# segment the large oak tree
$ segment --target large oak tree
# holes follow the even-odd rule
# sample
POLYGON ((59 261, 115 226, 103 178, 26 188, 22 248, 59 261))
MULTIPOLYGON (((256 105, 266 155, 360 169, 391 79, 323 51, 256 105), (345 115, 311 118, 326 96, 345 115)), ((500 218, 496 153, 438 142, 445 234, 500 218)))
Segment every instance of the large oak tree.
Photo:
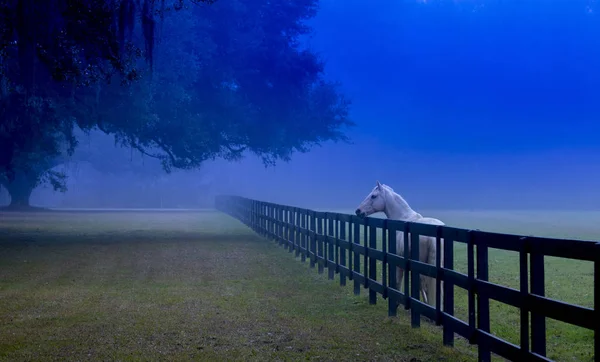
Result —
MULTIPOLYGON (((311 31, 303 22, 316 14, 317 0, 302 0, 291 2, 267 2, 256 0, 218 1, 211 5, 191 6, 183 11, 158 12, 160 20, 149 33, 143 17, 149 4, 130 1, 112 4, 111 21, 102 22, 113 32, 103 33, 104 28, 99 26, 83 40, 72 40, 74 50, 90 48, 91 56, 82 58, 79 53, 64 55, 64 47, 49 53, 47 57, 76 59, 65 68, 74 70, 71 77, 60 78, 60 72, 50 66, 33 88, 40 93, 24 91, 22 104, 29 106, 27 119, 21 119, 23 112, 6 106, 0 112, 0 138, 17 140, 8 145, 11 157, 0 162, 0 179, 10 191, 15 203, 27 204, 32 188, 41 182, 50 181, 58 188, 63 184, 60 175, 46 172, 62 155, 71 153, 77 143, 72 134, 75 125, 85 130, 97 127, 107 133, 115 135, 121 143, 162 161, 165 170, 199 168, 204 161, 216 158, 239 159, 247 152, 257 154, 268 164, 290 159, 294 151, 305 152, 324 141, 346 140, 342 128, 352 124, 348 118, 348 103, 335 84, 324 79, 324 64, 313 51, 301 47, 299 37, 311 31), (142 27, 132 28, 136 20, 123 15, 123 5, 141 8, 142 27), (111 51, 101 52, 105 42, 88 40, 94 33, 114 43, 111 51), (151 62, 139 61, 144 54, 152 54, 151 62), (114 54, 118 61, 104 54, 114 54)), ((1 100, 14 99, 21 80, 14 77, 14 69, 7 66, 4 81, 7 87, 1 100)), ((3 63, 20 68, 21 58, 6 51, 2 55, 3 63)), ((68 13, 70 21, 76 22, 83 12, 68 13)), ((166 3, 164 9, 174 9, 173 4, 166 3)), ((56 25, 46 24, 52 31, 56 25)), ((135 13, 130 8, 125 14, 135 13)), ((174 5, 186 5, 178 1, 174 5)), ((89 16, 82 21, 91 21, 89 16)))
POLYGON ((135 61, 142 57, 152 63, 154 37, 157 21, 165 12, 182 3, 178 0, 173 4, 151 0, 48 0, 44 1, 26 0, 5 0, 0 2, 0 183, 9 190, 14 205, 27 204, 32 189, 41 183, 50 182, 57 189, 64 189, 64 175, 50 171, 67 154, 71 154, 77 143, 73 134, 74 124, 82 118, 75 117, 80 109, 76 96, 84 87, 119 76, 124 81, 131 81, 140 77, 135 61), (142 27, 143 47, 137 47, 131 42, 133 35, 132 29, 137 22, 142 27))

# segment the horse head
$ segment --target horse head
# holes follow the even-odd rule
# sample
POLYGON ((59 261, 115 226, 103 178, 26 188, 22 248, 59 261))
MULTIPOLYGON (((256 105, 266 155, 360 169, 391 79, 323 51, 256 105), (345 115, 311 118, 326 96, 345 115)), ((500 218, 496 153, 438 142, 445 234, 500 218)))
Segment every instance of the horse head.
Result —
POLYGON ((388 191, 386 186, 377 181, 374 188, 367 196, 358 207, 355 211, 355 214, 360 217, 366 217, 373 214, 384 211, 386 207, 386 198, 388 191))

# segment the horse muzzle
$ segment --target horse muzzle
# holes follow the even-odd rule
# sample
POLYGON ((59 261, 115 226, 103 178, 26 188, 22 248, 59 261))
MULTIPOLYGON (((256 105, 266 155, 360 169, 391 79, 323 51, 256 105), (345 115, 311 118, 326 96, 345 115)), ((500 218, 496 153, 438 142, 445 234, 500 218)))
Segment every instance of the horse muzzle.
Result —
POLYGON ((366 216, 366 213, 359 209, 356 209, 355 212, 356 216, 362 217, 361 218, 366 216))

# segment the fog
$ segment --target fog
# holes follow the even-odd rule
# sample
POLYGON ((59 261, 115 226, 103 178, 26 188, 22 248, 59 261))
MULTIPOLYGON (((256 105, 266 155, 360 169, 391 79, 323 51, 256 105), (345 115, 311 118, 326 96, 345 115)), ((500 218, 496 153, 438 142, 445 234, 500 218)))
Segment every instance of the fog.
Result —
MULTIPOLYGON (((579 10, 584 9, 584 1, 572 1, 573 11, 565 14, 552 10, 553 2, 535 2, 544 15, 523 20, 516 1, 514 15, 489 12, 486 19, 477 19, 477 11, 469 13, 448 10, 450 4, 427 17, 406 2, 389 0, 372 2, 324 0, 316 18, 310 21, 315 31, 307 44, 324 56, 328 77, 339 80, 352 101, 352 118, 358 125, 348 133, 353 144, 327 143, 304 154, 296 153, 290 162, 266 168, 257 157, 249 154, 240 162, 210 161, 200 170, 163 173, 157 163, 130 150, 115 151, 111 137, 98 133, 81 137, 81 146, 115 162, 136 166, 109 174, 88 162, 72 161, 60 166, 69 176, 67 193, 59 193, 47 187, 36 188, 30 201, 35 206, 78 208, 212 208, 214 195, 226 193, 308 208, 329 209, 352 209, 369 193, 377 180, 391 186, 407 200, 414 209, 457 209, 461 210, 506 209, 583 210, 599 209, 600 195, 597 179, 600 174, 599 109, 600 83, 599 52, 600 26, 581 26, 579 10)), ((4 189, 0 193, 0 203, 8 203, 8 195, 4 189)), ((590 9, 586 16, 597 17, 590 9)))

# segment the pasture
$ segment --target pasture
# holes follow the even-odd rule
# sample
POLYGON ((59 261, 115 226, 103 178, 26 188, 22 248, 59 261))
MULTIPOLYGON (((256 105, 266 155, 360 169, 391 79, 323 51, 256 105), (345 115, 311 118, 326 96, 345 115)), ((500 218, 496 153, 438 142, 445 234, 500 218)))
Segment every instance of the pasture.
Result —
MULTIPOLYGON (((479 229, 487 231, 547 237, 592 240, 600 240, 600 226, 596 223, 600 216, 600 212, 515 211, 426 211, 420 211, 423 215, 439 218, 447 225, 463 228, 479 229)), ((594 304, 593 288, 594 274, 593 262, 580 261, 551 257, 545 257, 546 296, 573 304, 593 308, 594 304)), ((547 357, 559 361, 594 361, 593 331, 551 319, 547 319, 547 357)), ((493 249, 489 250, 489 280, 494 283, 519 290, 519 255, 515 252, 493 249)), ((519 346, 520 314, 518 309, 495 301, 490 300, 491 332, 496 335, 519 346)), ((463 289, 455 286, 455 315, 464 321, 468 321, 468 293, 463 289)), ((454 252, 454 270, 467 274, 467 246, 462 243, 455 243, 454 252)), ((381 263, 378 262, 378 279, 381 279, 381 263)), ((352 210, 329 210, 349 214, 352 210)), ((379 242, 381 237, 381 230, 377 230, 379 242)), ((384 214, 372 215, 384 219, 384 214)), ((380 297, 378 303, 386 304, 380 297)))
POLYGON ((33 360, 319 360, 476 361, 476 352, 462 341, 453 348, 443 347, 439 329, 425 322, 420 329, 411 329, 408 316, 402 313, 396 318, 388 318, 383 304, 371 307, 365 297, 352 295, 352 288, 340 288, 338 283, 314 272, 272 243, 266 241, 229 216, 216 212, 62 212, 0 213, 0 361, 33 360))

